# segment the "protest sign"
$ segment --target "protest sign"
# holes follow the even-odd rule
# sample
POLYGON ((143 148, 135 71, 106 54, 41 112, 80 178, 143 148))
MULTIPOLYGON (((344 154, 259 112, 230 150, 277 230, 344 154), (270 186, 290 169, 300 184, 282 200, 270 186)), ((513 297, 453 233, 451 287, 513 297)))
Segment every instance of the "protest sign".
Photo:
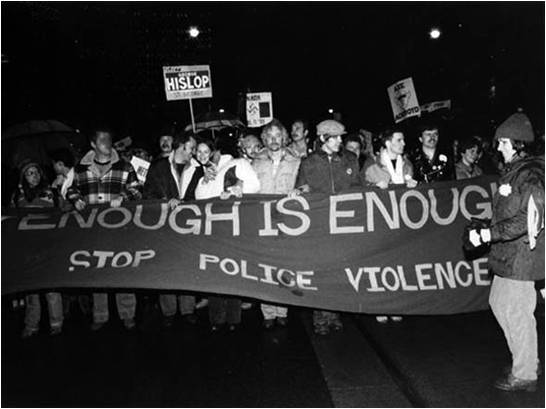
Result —
POLYGON ((412 78, 411 77, 399 81, 391 85, 387 90, 393 112, 395 123, 398 123, 410 117, 416 116, 420 116, 421 112, 414 86, 412 78))
POLYGON ((194 66, 169 66, 163 67, 164 79, 166 95, 168 101, 175 100, 203 98, 212 98, 212 86, 210 68, 208 65, 196 65, 194 66))
POLYGON ((488 176, 475 179, 445 182, 408 189, 402 187, 385 190, 373 188, 336 195, 308 194, 293 198, 277 195, 249 195, 241 199, 185 202, 173 210, 161 201, 124 202, 122 207, 91 206, 82 213, 45 209, 12 210, 2 222, 2 293, 69 287, 139 288, 199 291, 251 297, 275 303, 282 303, 316 308, 376 314, 449 314, 486 309, 490 282, 486 256, 468 260, 463 253, 461 239, 464 227, 472 217, 486 218, 491 216, 491 199, 496 189, 496 179, 488 176))
POLYGON ((248 127, 260 127, 272 121, 273 117, 272 94, 269 92, 265 92, 261 93, 247 93, 246 105, 247 119, 248 127))
POLYGON ((114 143, 114 148, 119 151, 122 151, 128 148, 132 143, 132 138, 129 136, 128 136, 114 143))
POLYGON ((445 100, 441 101, 438 101, 427 103, 421 106, 421 111, 424 112, 432 112, 437 110, 446 108, 447 109, 451 109, 451 100, 445 100))
POLYGON ((150 166, 150 162, 144 160, 136 156, 132 156, 131 160, 131 164, 135 170, 135 171, 140 182, 143 183, 145 182, 148 170, 150 166))

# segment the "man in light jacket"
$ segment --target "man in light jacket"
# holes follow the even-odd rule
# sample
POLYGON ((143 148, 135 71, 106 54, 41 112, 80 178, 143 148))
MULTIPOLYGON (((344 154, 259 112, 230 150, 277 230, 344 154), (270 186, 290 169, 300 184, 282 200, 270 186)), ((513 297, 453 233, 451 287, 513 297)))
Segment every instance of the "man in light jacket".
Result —
MULTIPOLYGON (((289 193, 294 189, 300 161, 294 152, 286 148, 288 140, 288 135, 287 131, 280 121, 273 119, 274 120, 263 128, 261 136, 264 148, 255 158, 252 165, 258 176, 261 187, 259 193, 266 194, 281 194, 285 195, 289 193)), ((272 328, 276 322, 283 327, 287 325, 287 308, 279 306, 262 303, 261 308, 264 318, 263 324, 266 329, 272 328)))

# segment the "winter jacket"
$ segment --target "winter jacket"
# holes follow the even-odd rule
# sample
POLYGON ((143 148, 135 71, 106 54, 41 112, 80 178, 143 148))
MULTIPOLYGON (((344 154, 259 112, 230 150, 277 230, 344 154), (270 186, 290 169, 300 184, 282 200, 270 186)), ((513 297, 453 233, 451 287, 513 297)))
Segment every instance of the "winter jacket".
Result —
POLYGON ((67 199, 73 203, 80 199, 89 204, 96 204, 109 203, 111 200, 120 196, 127 200, 137 200, 141 198, 141 194, 139 188, 139 182, 135 171, 132 165, 121 158, 114 149, 113 152, 110 167, 102 176, 94 162, 95 156, 95 152, 92 150, 88 152, 74 168, 74 180, 72 185, 67 192, 67 199))
POLYGON ((362 183, 359 173, 359 166, 356 156, 351 152, 345 151, 332 155, 328 155, 322 150, 313 153, 306 158, 302 160, 297 177, 296 186, 298 188, 304 185, 308 185, 311 192, 320 192, 330 194, 336 194, 347 189, 362 187, 362 183))
POLYGON ((215 179, 207 182, 202 177, 200 180, 195 191, 195 196, 197 200, 219 197, 221 193, 229 187, 233 186, 238 180, 243 182, 242 187, 243 194, 250 194, 259 192, 260 188, 260 182, 251 164, 245 158, 240 158, 234 159, 230 154, 222 154, 216 168, 217 173, 215 179))
POLYGON ((167 157, 156 160, 151 164, 144 187, 143 195, 145 199, 162 199, 166 200, 175 198, 178 199, 191 200, 195 199, 194 191, 198 180, 203 174, 202 166, 198 162, 193 159, 184 169, 181 176, 179 177, 174 164, 174 152, 167 157))
POLYGON ((280 161, 275 171, 275 165, 269 154, 268 150, 262 151, 254 160, 252 165, 257 174, 260 181, 261 188, 259 193, 268 194, 286 194, 294 189, 300 163, 300 159, 287 149, 283 149, 280 161))
MULTIPOLYGON (((391 176, 385 165, 381 161, 381 155, 377 155, 377 157, 368 159, 363 166, 361 173, 362 180, 367 184, 376 185, 380 182, 385 182, 388 184, 393 184, 391 176)), ((402 157, 403 164, 402 167, 404 179, 413 178, 413 166, 406 157, 402 157)))
POLYGON ((489 257, 489 264, 494 273, 503 277, 518 280, 531 281, 544 279, 544 228, 540 231, 536 240, 536 246, 532 251, 529 244, 527 212, 529 201, 531 194, 536 202, 541 203, 542 213, 544 212, 544 158, 529 157, 516 160, 508 164, 507 171, 499 180, 499 187, 493 198, 493 209, 491 225, 491 249, 489 257))
POLYGON ((42 207, 55 207, 57 204, 57 199, 55 196, 55 191, 51 188, 47 186, 37 188, 31 193, 33 196, 31 200, 28 200, 23 189, 22 185, 19 185, 17 191, 14 195, 12 201, 12 206, 17 208, 42 207))
POLYGON ((467 165, 461 160, 455 164, 455 168, 456 178, 458 180, 472 178, 480 176, 483 174, 482 170, 479 166, 475 165, 471 167, 467 165))
POLYGON ((447 181, 455 179, 453 162, 449 155, 441 153, 437 148, 434 155, 430 161, 420 147, 413 152, 413 154, 409 158, 414 168, 414 179, 420 182, 429 183, 439 181, 447 181))
POLYGON ((24 170, 21 170, 19 174, 19 182, 16 190, 12 196, 11 201, 11 206, 16 208, 43 207, 54 207, 58 206, 58 199, 57 191, 48 186, 44 173, 41 167, 35 166, 40 174, 40 181, 39 185, 33 188, 29 187, 24 181, 24 170))

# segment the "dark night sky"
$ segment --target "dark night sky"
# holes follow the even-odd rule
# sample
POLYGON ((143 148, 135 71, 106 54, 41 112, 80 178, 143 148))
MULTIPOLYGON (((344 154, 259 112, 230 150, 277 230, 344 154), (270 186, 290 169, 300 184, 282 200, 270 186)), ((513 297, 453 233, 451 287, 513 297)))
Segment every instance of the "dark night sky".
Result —
POLYGON ((187 102, 165 102, 161 66, 203 63, 211 65, 214 99, 196 101, 197 112, 221 108, 237 112, 237 93, 247 91, 273 91, 275 115, 285 122, 301 116, 318 121, 330 106, 340 111, 349 127, 362 127, 374 130, 393 120, 385 88, 398 79, 413 76, 420 103, 447 98, 452 99, 457 117, 469 121, 486 121, 503 118, 520 105, 531 115, 536 127, 544 129, 544 3, 538 3, 382 3, 205 3, 71 4, 70 3, 2 3, 2 56, 2 113, 3 127, 18 121, 36 118, 58 118, 81 128, 106 120, 124 133, 143 136, 156 133, 160 126, 170 121, 186 124, 189 119, 187 102), (203 32, 198 41, 188 39, 185 30, 192 24, 198 25, 203 32), (428 40, 428 30, 433 25, 442 28, 443 35, 439 41, 428 40), (496 85, 496 98, 489 98, 491 85, 496 85))

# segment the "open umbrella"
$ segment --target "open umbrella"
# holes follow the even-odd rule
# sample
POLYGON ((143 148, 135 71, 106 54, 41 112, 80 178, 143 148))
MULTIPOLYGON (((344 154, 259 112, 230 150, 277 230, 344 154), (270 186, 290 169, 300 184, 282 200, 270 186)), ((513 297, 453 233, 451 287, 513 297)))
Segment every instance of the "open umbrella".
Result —
POLYGON ((50 163, 48 152, 61 148, 66 148, 75 153, 88 146, 85 136, 75 129, 57 120, 33 120, 14 125, 4 130, 1 135, 2 147, 2 161, 4 165, 15 167, 23 159, 30 158, 37 161, 41 164, 46 165, 50 163))
POLYGON ((1 133, 1 139, 4 140, 24 136, 48 133, 63 133, 65 132, 72 133, 76 132, 76 130, 65 124, 57 120, 32 120, 11 126, 1 133))
MULTIPOLYGON (((208 112, 203 115, 196 118, 195 127, 196 132, 200 132, 206 130, 213 130, 211 131, 220 130, 229 127, 238 128, 240 129, 245 127, 241 120, 234 115, 230 114, 226 112, 208 112)), ((185 127, 185 131, 192 131, 192 125, 190 124, 185 127)))

